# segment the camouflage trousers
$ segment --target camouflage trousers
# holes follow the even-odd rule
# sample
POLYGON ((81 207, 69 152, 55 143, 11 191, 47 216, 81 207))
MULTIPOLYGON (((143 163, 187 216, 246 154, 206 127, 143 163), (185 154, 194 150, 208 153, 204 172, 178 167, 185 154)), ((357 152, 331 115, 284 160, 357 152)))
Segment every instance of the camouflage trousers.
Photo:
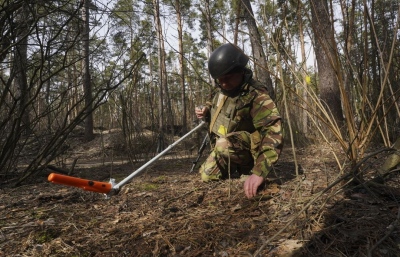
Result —
POLYGON ((253 157, 251 153, 251 144, 250 133, 244 131, 228 133, 225 137, 221 137, 216 140, 214 148, 199 170, 203 182, 228 178, 231 173, 238 172, 240 175, 245 174, 249 174, 254 164, 253 157))

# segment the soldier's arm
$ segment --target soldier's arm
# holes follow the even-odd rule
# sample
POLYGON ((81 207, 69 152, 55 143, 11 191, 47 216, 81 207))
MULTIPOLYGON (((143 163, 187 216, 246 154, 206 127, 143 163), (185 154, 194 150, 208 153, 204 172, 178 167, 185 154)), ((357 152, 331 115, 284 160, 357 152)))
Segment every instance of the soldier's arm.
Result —
POLYGON ((265 178, 271 170, 273 165, 278 159, 282 149, 283 143, 281 117, 276 106, 267 93, 262 92, 254 99, 251 114, 254 125, 259 134, 259 143, 254 154, 255 161, 252 173, 265 178))

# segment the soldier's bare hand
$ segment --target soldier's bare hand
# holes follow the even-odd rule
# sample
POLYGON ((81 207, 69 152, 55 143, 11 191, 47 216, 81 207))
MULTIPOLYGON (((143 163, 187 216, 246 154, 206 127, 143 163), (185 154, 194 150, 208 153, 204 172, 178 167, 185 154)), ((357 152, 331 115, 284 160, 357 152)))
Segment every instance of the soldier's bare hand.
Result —
POLYGON ((257 194, 257 190, 260 185, 264 182, 264 178, 260 176, 253 174, 249 176, 244 183, 244 190, 246 195, 249 199, 253 197, 257 194))
POLYGON ((202 119, 205 117, 208 112, 208 108, 206 107, 201 107, 203 108, 196 107, 195 109, 195 113, 197 118, 202 119))

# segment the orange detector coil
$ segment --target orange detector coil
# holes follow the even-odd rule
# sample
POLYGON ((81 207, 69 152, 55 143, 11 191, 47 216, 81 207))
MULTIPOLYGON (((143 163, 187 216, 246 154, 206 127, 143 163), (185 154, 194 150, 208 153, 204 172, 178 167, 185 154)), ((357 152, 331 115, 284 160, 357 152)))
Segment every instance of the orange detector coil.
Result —
POLYGON ((88 180, 70 176, 53 173, 51 173, 48 177, 48 181, 49 181, 53 183, 60 184, 77 187, 83 189, 87 191, 92 191, 94 192, 108 194, 112 189, 112 184, 98 181, 88 180))

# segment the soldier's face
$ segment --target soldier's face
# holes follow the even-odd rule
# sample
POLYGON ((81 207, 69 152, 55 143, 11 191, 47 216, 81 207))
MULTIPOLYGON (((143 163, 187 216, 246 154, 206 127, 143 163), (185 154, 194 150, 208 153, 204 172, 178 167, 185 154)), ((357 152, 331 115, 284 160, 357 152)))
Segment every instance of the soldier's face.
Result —
POLYGON ((239 86, 240 86, 243 80, 243 72, 238 72, 240 73, 233 73, 224 75, 217 79, 222 89, 227 90, 231 90, 235 89, 239 86))

